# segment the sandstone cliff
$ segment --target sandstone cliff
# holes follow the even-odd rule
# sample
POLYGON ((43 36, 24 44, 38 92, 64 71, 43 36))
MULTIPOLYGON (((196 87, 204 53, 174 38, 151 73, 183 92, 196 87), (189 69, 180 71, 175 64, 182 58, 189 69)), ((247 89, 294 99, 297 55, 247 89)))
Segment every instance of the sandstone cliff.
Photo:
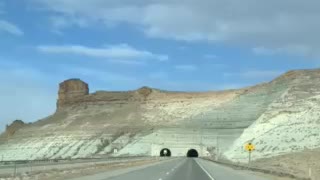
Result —
POLYGON ((89 94, 89 89, 88 84, 84 82, 79 79, 70 79, 60 83, 59 88, 57 106, 57 110, 59 110, 66 106, 75 99, 85 96, 89 94))

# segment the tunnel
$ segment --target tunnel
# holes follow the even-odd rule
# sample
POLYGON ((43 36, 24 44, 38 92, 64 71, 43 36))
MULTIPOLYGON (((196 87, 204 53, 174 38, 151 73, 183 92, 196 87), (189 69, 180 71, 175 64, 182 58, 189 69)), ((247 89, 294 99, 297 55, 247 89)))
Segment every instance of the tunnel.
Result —
POLYGON ((190 157, 195 158, 199 156, 198 152, 196 152, 198 151, 194 149, 190 149, 189 151, 188 149, 187 156, 188 157, 190 157))
POLYGON ((160 156, 163 157, 170 157, 171 155, 171 151, 169 149, 165 148, 160 151, 160 156))

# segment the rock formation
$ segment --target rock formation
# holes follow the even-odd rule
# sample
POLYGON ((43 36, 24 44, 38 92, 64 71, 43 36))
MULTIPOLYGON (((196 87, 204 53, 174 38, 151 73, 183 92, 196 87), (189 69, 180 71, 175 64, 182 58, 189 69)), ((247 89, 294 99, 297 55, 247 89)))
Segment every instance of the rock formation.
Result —
POLYGON ((7 137, 10 137, 14 135, 16 131, 17 131, 22 128, 26 125, 22 120, 16 120, 14 121, 9 125, 6 126, 5 135, 6 133, 7 137))
POLYGON ((315 148, 320 147, 319 129, 320 105, 320 70, 302 70, 289 72, 271 82, 241 89, 213 92, 173 92, 144 87, 136 90, 121 92, 100 91, 89 94, 89 85, 78 79, 68 80, 60 84, 57 106, 57 111, 52 115, 13 132, 8 142, 9 147, 0 141, 0 156, 4 155, 5 160, 38 159, 73 158, 93 156, 148 155, 157 156, 163 148, 168 148, 173 156, 185 155, 188 149, 196 149, 201 156, 212 155, 223 155, 231 160, 244 161, 247 155, 243 148, 244 143, 249 142, 256 144, 256 150, 252 158, 260 158, 274 156, 285 153, 300 151, 306 148, 315 148), (113 154, 113 149, 118 149, 117 153, 113 154))
POLYGON ((70 79, 60 83, 59 88, 58 96, 57 109, 58 110, 62 108, 66 105, 67 105, 75 99, 89 94, 89 89, 88 84, 84 82, 79 79, 70 79))
POLYGON ((305 70, 303 71, 291 71, 278 78, 271 82, 271 84, 287 84, 287 89, 281 96, 270 103, 266 111, 262 113, 252 125, 244 131, 240 138, 236 140, 230 148, 225 154, 226 158, 247 162, 247 153, 240 147, 249 142, 255 144, 257 148, 253 155, 253 159, 256 159, 270 157, 291 152, 298 152, 307 149, 314 149, 320 146, 320 87, 319 83, 320 77, 320 70, 305 70))

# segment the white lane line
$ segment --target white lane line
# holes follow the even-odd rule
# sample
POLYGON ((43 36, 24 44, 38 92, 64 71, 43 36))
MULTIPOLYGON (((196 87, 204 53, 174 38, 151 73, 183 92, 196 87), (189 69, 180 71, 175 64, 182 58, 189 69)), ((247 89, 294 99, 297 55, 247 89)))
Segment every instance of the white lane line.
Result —
POLYGON ((197 162, 197 160, 194 161, 200 166, 200 167, 207 175, 211 180, 215 180, 206 169, 197 162))
MULTIPOLYGON (((167 174, 165 175, 169 175, 171 171, 173 172, 174 170, 178 168, 182 163, 183 165, 183 162, 180 162, 180 163, 175 166, 175 167, 171 169, 172 170, 165 173, 167 174)), ((159 178, 159 180, 162 180, 162 178, 159 178)))

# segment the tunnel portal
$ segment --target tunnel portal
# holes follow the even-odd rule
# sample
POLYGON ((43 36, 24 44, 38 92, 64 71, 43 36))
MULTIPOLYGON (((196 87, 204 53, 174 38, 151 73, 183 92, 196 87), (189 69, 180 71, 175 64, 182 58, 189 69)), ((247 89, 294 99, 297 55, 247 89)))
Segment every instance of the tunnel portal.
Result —
POLYGON ((160 151, 160 156, 163 157, 170 157, 171 155, 171 151, 169 149, 165 148, 160 151))
POLYGON ((193 149, 189 149, 191 150, 188 150, 187 155, 187 157, 191 157, 194 158, 199 157, 199 155, 197 151, 198 150, 193 149))

